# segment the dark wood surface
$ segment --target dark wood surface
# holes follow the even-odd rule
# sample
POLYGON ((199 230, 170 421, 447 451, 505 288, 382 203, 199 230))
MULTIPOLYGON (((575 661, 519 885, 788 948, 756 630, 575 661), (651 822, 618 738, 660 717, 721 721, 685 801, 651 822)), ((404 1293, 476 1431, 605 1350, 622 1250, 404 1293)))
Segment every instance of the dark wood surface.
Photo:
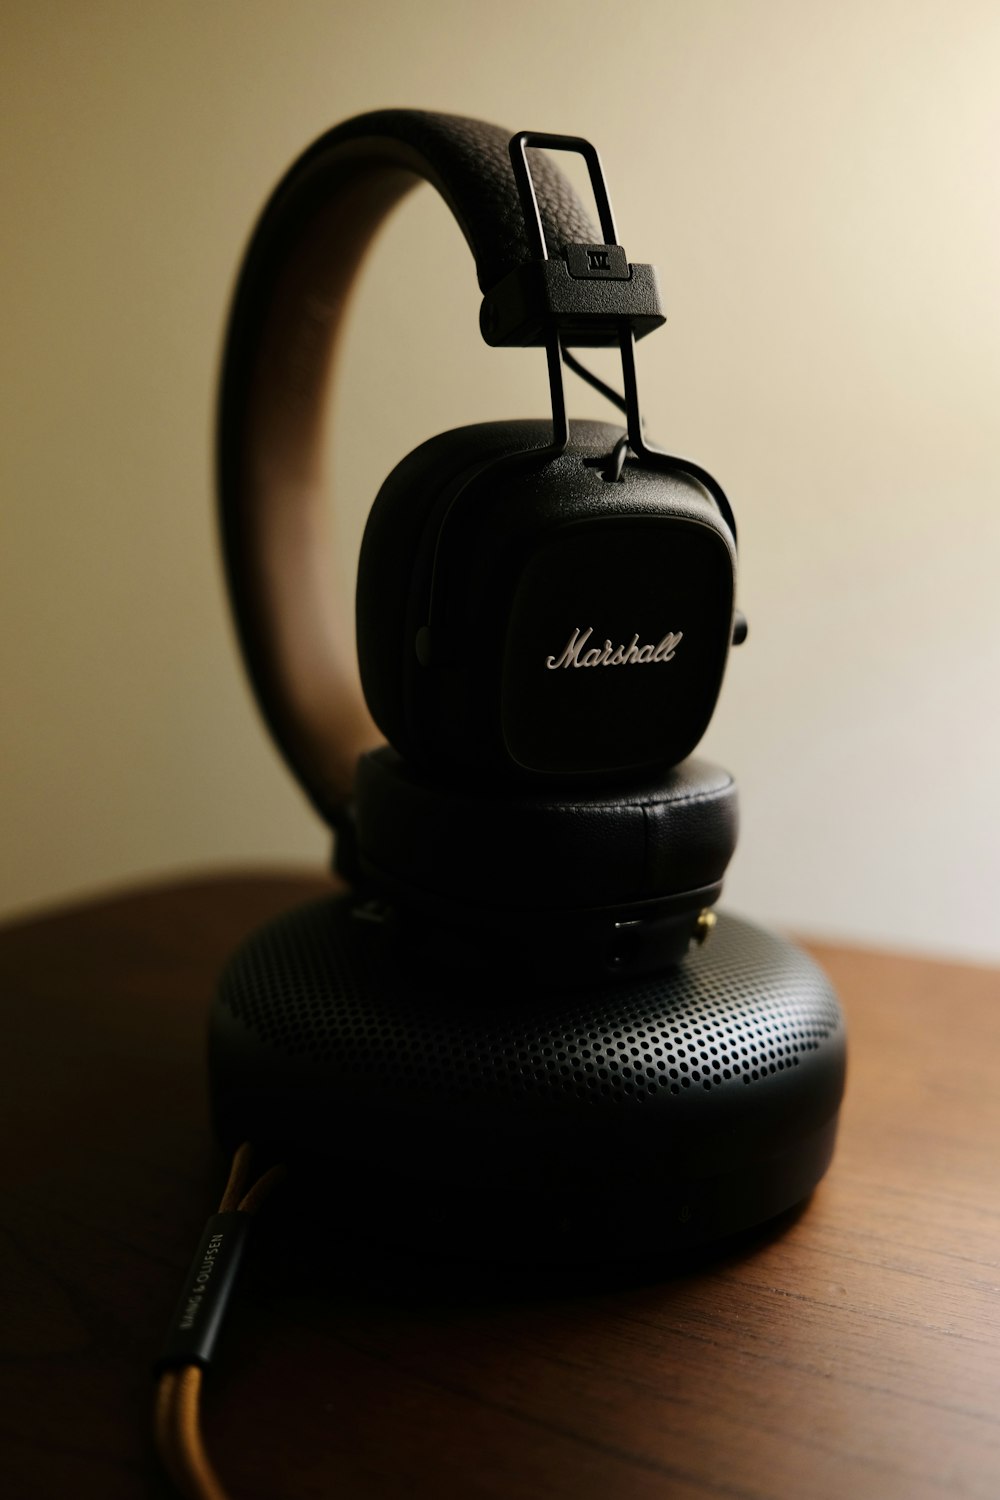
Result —
MULTIPOLYGON (((989 969, 811 944, 841 994, 850 1027, 850 1079, 834 1167, 803 1212, 709 1264, 668 1274, 651 1268, 612 1283, 552 1279, 532 1285, 359 1274, 330 1251, 328 1287, 253 1267, 205 1398, 206 1441, 236 1500, 312 1497, 622 1497, 872 1497, 877 1500, 1000 1495, 1000 974, 989 969)), ((2 1015, 2 1352, 0 1489, 10 1497, 167 1497, 150 1445, 150 1367, 183 1273, 218 1192, 221 1164, 210 1143, 203 1072, 204 1017, 225 955, 259 922, 324 888, 322 881, 273 876, 190 881, 74 907, 0 931, 2 1015)))

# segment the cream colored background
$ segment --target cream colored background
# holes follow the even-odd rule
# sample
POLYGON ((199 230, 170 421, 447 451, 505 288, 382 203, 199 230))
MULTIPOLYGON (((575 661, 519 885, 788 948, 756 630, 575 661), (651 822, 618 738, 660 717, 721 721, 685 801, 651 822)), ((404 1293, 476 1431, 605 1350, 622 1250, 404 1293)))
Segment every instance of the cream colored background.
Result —
MULTIPOLYGON (((727 899, 750 914, 816 932, 999 958, 1000 480, 997 409, 1000 390, 1000 7, 992 0, 889 0, 632 3, 591 0, 506 0, 501 3, 175 3, 6 1, 1 25, 2 171, 2 878, 0 908, 8 912, 137 878, 252 861, 322 861, 327 842, 262 733, 238 666, 217 563, 210 481, 211 410, 222 319, 241 247, 263 198, 292 157, 326 126, 365 108, 409 103, 592 137, 602 150, 628 255, 659 264, 671 323, 640 349, 645 405, 657 439, 709 466, 730 490, 742 528, 742 602, 751 620, 751 643, 735 655, 706 749, 739 775, 745 823, 727 899)), ((426 435, 460 422, 545 411, 541 356, 481 345, 472 259, 429 189, 411 198, 384 234, 362 287, 339 403, 338 516, 345 595, 366 509, 387 469, 426 435)), ((606 408, 574 381, 571 411, 602 416, 606 408)))

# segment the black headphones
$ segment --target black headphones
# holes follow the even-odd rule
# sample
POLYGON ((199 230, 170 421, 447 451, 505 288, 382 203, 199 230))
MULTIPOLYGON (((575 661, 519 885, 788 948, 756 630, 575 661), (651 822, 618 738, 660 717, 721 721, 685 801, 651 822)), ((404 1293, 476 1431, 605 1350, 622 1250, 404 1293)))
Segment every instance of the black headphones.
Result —
POLYGON ((337 832, 337 866, 358 892, 357 915, 397 929, 416 957, 505 974, 523 965, 567 984, 662 968, 681 959, 693 935, 704 935, 736 837, 736 787, 727 772, 690 757, 713 713, 731 643, 746 633, 735 606, 736 525, 723 489, 698 465, 661 453, 646 440, 639 408, 633 342, 664 323, 654 268, 628 262, 618 240, 598 155, 579 138, 508 132, 470 119, 400 109, 359 116, 326 133, 292 166, 268 202, 252 237, 233 302, 224 358, 219 425, 219 498, 228 582, 247 669, 272 734, 314 806, 337 832), (344 304, 367 244, 389 208, 421 178, 431 182, 449 205, 472 250, 483 295, 480 330, 489 344, 545 347, 552 398, 552 420, 494 422, 448 431, 425 442, 393 469, 376 498, 362 543, 357 592, 357 642, 364 701, 338 635, 322 525, 320 452, 329 377, 344 304), (566 420, 563 363, 594 382, 624 409, 627 427, 566 420), (582 153, 589 168, 601 225, 598 233, 563 176, 538 148, 582 153), (611 345, 621 349, 624 400, 587 373, 569 349, 611 345))
POLYGON ((214 1131, 235 1152, 229 1184, 196 1252, 158 1368, 156 1433, 163 1460, 193 1494, 218 1493, 198 1432, 198 1399, 255 1209, 288 1167, 297 1238, 328 1251, 332 1236, 358 1231, 365 1256, 379 1243, 490 1261, 563 1266, 693 1249, 769 1220, 809 1194, 831 1160, 844 1082, 844 1027, 833 991, 803 953, 754 925, 724 914, 712 949, 680 966, 693 936, 707 934, 736 836, 736 790, 729 774, 690 756, 711 718, 730 646, 746 629, 734 608, 735 524, 725 495, 708 473, 647 443, 640 418, 632 342, 664 322, 652 267, 628 262, 617 238, 597 153, 580 139, 507 133, 467 119, 396 110, 355 118, 320 138, 280 182, 254 233, 236 292, 224 358, 219 447, 221 518, 229 585, 245 658, 264 715, 293 772, 337 836, 336 864, 354 890, 293 909, 248 936, 221 975, 210 1018, 208 1062, 214 1131), (487 423, 441 434, 408 455, 381 486, 364 535, 357 591, 357 637, 365 704, 338 637, 322 529, 320 454, 325 392, 344 300, 369 239, 388 208, 420 177, 433 182, 454 212, 477 259, 486 341, 546 348, 553 420, 487 423), (564 362, 624 407, 627 429, 565 418, 564 362), (579 150, 589 163, 601 224, 599 236, 553 164, 530 149, 579 150), (621 349, 625 399, 588 374, 566 347, 606 344, 621 349))

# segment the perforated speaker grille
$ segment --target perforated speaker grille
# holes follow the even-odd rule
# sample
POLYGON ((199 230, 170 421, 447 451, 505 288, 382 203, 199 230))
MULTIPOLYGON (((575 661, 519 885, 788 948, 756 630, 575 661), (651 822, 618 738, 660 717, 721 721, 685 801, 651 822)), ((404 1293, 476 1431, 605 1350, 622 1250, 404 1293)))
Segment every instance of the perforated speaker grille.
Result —
POLYGON ((296 910, 262 931, 232 959, 220 987, 219 1002, 266 1050, 320 1068, 362 1090, 434 1093, 439 1098, 530 1097, 535 1104, 641 1105, 702 1091, 754 1090, 801 1066, 808 1055, 842 1043, 840 1008, 823 974, 803 953, 775 935, 731 916, 722 916, 711 941, 671 974, 614 986, 566 992, 483 987, 400 972, 383 935, 352 917, 347 900, 327 900, 296 910))

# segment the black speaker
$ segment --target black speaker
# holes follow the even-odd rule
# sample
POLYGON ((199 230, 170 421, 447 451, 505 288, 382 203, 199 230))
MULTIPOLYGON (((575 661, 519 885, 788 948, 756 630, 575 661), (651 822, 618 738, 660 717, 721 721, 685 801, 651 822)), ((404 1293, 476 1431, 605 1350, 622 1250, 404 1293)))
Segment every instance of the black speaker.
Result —
POLYGON ((354 1223, 392 1245, 506 1260, 578 1262, 692 1248, 758 1224, 805 1198, 823 1174, 832 1154, 845 1073, 845 1029, 837 1001, 823 973, 793 944, 752 924, 723 914, 711 942, 665 974, 594 988, 558 990, 455 975, 403 961, 362 907, 345 897, 320 900, 269 923, 236 952, 222 978, 211 1020, 209 1060, 215 1127, 227 1148, 247 1139, 266 1142, 282 1159, 322 1159, 312 1176, 354 1223))

